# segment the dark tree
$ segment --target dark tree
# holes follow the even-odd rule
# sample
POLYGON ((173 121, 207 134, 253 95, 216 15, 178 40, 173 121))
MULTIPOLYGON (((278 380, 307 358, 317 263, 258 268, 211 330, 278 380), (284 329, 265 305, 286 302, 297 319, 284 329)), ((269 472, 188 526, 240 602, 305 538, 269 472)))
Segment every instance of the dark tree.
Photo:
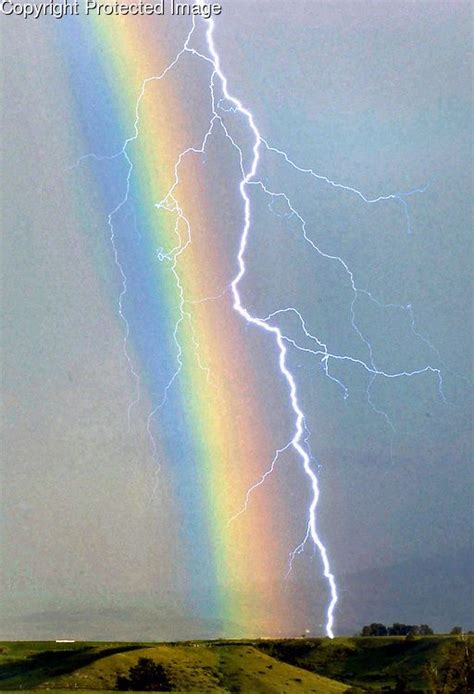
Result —
POLYGON ((373 623, 363 627, 361 633, 362 636, 387 636, 388 632, 387 628, 384 624, 380 623, 373 623))
POLYGON ((461 626, 454 626, 450 632, 451 635, 461 635, 463 631, 461 626))
POLYGON ((402 636, 431 635, 434 633, 431 627, 425 624, 419 626, 417 625, 410 625, 399 623, 395 623, 391 626, 388 627, 380 623, 372 623, 372 624, 364 626, 361 631, 361 636, 402 636))
POLYGON ((174 689, 163 665, 159 664, 148 658, 141 657, 136 665, 131 667, 127 676, 118 676, 116 682, 116 689, 120 691, 169 691, 174 689))
POLYGON ((424 624, 423 624, 419 626, 418 634, 424 636, 433 635, 434 633, 433 629, 428 625, 424 624))
POLYGON ((406 636, 409 634, 415 635, 419 633, 418 630, 418 626, 414 625, 410 625, 399 623, 394 623, 392 626, 388 628, 388 634, 391 636, 406 636))

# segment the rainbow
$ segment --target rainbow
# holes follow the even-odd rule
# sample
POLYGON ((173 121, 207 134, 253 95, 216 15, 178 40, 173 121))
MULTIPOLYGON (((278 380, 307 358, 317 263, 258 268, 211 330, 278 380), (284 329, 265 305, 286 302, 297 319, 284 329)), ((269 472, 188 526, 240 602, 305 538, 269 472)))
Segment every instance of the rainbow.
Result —
MULTIPOLYGON (((291 592, 283 586, 292 541, 283 522, 291 511, 273 481, 254 495, 248 510, 232 523, 228 522, 242 507, 248 489, 269 466, 276 449, 287 442, 274 440, 274 412, 261 396, 260 380, 275 378, 272 363, 260 364, 254 357, 255 346, 264 344, 268 353, 277 357, 271 338, 249 329, 232 308, 231 296, 224 290, 236 272, 234 249, 242 213, 237 197, 227 190, 211 140, 208 157, 215 163, 211 169, 201 153, 188 153, 180 169, 180 182, 173 193, 183 215, 156 206, 173 186, 179 153, 200 143, 210 123, 196 117, 191 98, 208 98, 209 65, 188 54, 161 80, 147 80, 139 105, 139 127, 135 138, 136 104, 145 80, 160 73, 173 59, 163 22, 120 17, 90 18, 70 21, 62 34, 75 78, 71 81, 79 121, 83 124, 84 151, 105 155, 117 152, 129 137, 125 156, 83 162, 100 193, 99 205, 104 222, 104 235, 111 235, 127 284, 121 302, 129 333, 127 347, 141 386, 151 403, 150 429, 156 447, 155 456, 162 474, 170 479, 179 525, 174 539, 189 589, 188 603, 199 616, 217 618, 224 636, 290 634, 294 628, 291 592), (205 97, 190 94, 186 78, 193 71, 201 78, 205 97), (91 108, 106 114, 107 128, 94 130, 91 108), (172 263, 169 253, 186 240, 189 232, 192 240, 172 263), (77 68, 84 59, 83 73, 77 68)), ((275 397, 285 390, 275 379, 275 397)), ((116 305, 122 279, 117 271, 116 305)))

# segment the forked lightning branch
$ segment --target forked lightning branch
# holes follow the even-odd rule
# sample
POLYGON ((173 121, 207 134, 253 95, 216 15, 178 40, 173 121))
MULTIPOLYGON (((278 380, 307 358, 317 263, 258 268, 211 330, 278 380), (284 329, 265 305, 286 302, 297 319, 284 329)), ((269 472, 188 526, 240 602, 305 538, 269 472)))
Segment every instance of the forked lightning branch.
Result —
MULTIPOLYGON (((226 292, 239 319, 267 336, 269 347, 274 355, 275 371, 286 387, 288 408, 292 421, 285 448, 278 449, 267 471, 249 488, 241 510, 228 522, 235 522, 247 508, 250 496, 272 474, 280 454, 291 448, 305 475, 309 496, 305 514, 306 532, 304 539, 290 554, 290 571, 294 560, 309 544, 319 553, 328 596, 325 618, 325 632, 330 637, 334 637, 334 615, 339 596, 327 549, 318 529, 317 514, 320 491, 317 472, 308 442, 307 420, 299 394, 300 386, 290 364, 290 351, 295 350, 310 354, 319 360, 326 376, 348 397, 349 389, 329 369, 334 364, 344 364, 365 372, 367 380, 367 402, 374 413, 385 421, 393 437, 395 429, 388 414, 374 401, 372 390, 376 379, 387 381, 425 376, 434 377, 438 384, 440 397, 444 400, 442 375, 439 367, 424 362, 416 368, 399 370, 382 369, 369 339, 359 325, 356 304, 360 296, 380 308, 404 312, 409 319, 414 339, 422 341, 437 355, 430 342, 417 331, 412 305, 385 304, 359 285, 356 276, 343 258, 324 250, 310 237, 307 222, 288 195, 282 190, 273 190, 260 177, 260 161, 262 156, 270 155, 284 161, 289 173, 296 172, 305 176, 306 180, 323 182, 334 189, 342 190, 369 206, 390 200, 400 205, 407 220, 407 233, 411 234, 407 198, 425 190, 417 188, 406 193, 393 193, 370 198, 355 187, 337 182, 293 161, 286 151, 275 147, 262 136, 252 111, 234 95, 224 70, 214 37, 215 23, 212 13, 206 18, 210 5, 202 2, 187 7, 198 7, 199 11, 192 15, 192 24, 184 44, 171 62, 160 75, 147 77, 143 82, 135 106, 135 119, 131 133, 119 151, 109 156, 84 155, 77 163, 92 157, 97 160, 123 158, 127 165, 124 196, 107 217, 110 239, 119 273, 123 281, 117 310, 125 325, 124 352, 132 372, 136 376, 126 348, 130 327, 123 311, 123 299, 127 291, 127 279, 115 244, 117 215, 129 202, 135 165, 130 146, 141 137, 141 106, 149 84, 158 83, 171 73, 184 54, 192 56, 210 71, 209 88, 211 110, 209 123, 200 146, 190 146, 180 154, 175 163, 175 177, 171 188, 155 207, 175 213, 190 231, 190 222, 185 218, 175 194, 180 182, 179 174, 182 161, 191 153, 204 153, 208 142, 219 127, 225 136, 229 147, 237 152, 240 165, 239 181, 235 189, 243 212, 233 277, 229 277, 226 292), (323 339, 311 333, 305 317, 293 306, 284 305, 266 316, 255 315, 242 299, 241 286, 247 271, 250 238, 257 222, 252 203, 253 190, 263 191, 269 203, 276 201, 284 202, 301 235, 311 252, 338 270, 352 294, 347 313, 355 337, 368 355, 364 358, 332 350, 323 339), (224 112, 230 121, 233 115, 240 119, 249 140, 249 152, 247 156, 243 145, 231 135, 223 118, 224 112), (288 313, 297 319, 297 330, 288 332, 279 324, 279 317, 288 313), (201 52, 192 45, 193 36, 202 30, 206 48, 201 52)), ((156 451, 156 445, 150 428, 153 417, 165 403, 168 392, 181 373, 183 348, 178 338, 180 326, 187 314, 183 307, 186 302, 179 272, 179 258, 191 242, 184 240, 172 253, 174 279, 180 300, 179 313, 173 334, 176 347, 176 368, 172 374, 159 405, 149 414, 147 428, 156 451)))

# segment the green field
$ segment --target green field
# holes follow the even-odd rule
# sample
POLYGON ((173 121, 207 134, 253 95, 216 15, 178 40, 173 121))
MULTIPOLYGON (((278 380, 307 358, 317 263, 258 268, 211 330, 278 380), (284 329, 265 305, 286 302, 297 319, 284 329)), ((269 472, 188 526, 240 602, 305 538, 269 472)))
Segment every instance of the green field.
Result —
POLYGON ((179 643, 110 643, 0 642, 0 691, 29 691, 54 689, 56 694, 73 690, 90 693, 116 690, 117 676, 127 676, 131 668, 143 657, 162 665, 172 685, 167 691, 182 692, 234 692, 262 694, 291 694, 295 693, 335 694, 355 688, 359 691, 436 692, 463 694, 472 694, 468 660, 474 643, 458 637, 444 637, 430 636, 410 640, 399 637, 270 640, 185 642, 179 643), (430 672, 437 673, 439 688, 431 676, 430 672))

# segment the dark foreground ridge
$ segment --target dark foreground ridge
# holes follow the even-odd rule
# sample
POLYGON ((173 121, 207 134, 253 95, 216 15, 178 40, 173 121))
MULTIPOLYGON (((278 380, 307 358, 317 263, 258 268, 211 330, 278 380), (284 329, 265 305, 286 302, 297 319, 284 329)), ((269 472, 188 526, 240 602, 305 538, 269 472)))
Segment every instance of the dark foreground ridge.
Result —
POLYGON ((461 634, 448 636, 368 637, 341 637, 331 640, 325 638, 195 641, 170 643, 38 642, 0 642, 0 690, 31 692, 38 690, 53 690, 57 694, 80 690, 85 693, 112 691, 154 691, 210 693, 287 694, 300 693, 328 694, 374 692, 433 694, 472 694, 474 690, 474 636, 461 634))

